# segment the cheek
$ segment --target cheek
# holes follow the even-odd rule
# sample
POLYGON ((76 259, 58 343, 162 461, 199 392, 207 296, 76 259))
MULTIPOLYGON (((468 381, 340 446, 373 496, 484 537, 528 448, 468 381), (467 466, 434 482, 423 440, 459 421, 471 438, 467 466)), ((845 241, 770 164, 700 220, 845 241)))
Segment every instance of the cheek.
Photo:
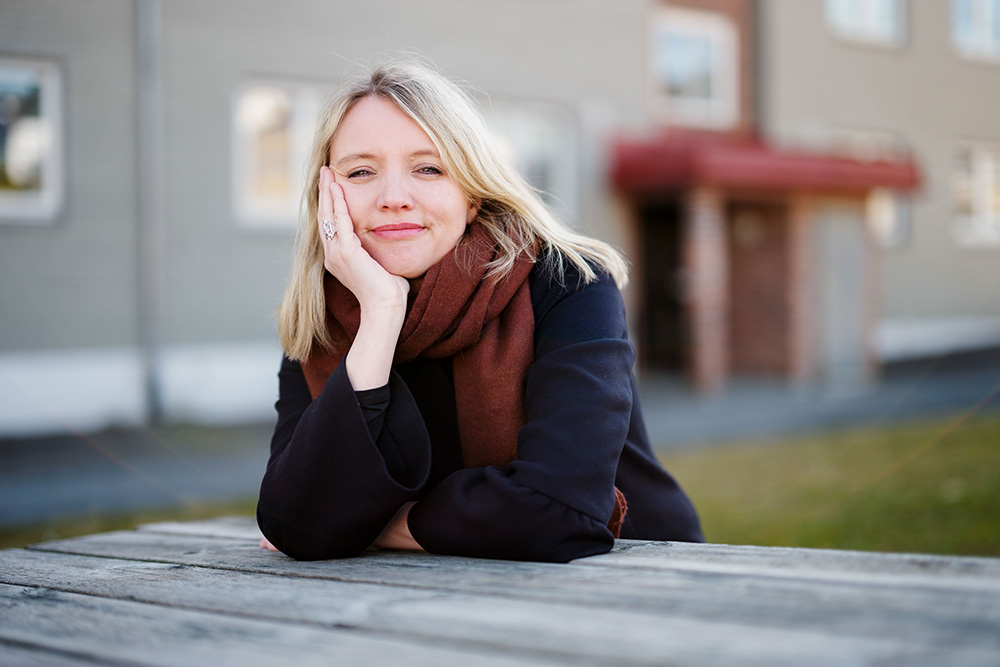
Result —
POLYGON ((356 187, 344 186, 344 194, 349 214, 352 220, 355 232, 357 232, 364 227, 363 222, 369 207, 367 198, 362 190, 356 187))

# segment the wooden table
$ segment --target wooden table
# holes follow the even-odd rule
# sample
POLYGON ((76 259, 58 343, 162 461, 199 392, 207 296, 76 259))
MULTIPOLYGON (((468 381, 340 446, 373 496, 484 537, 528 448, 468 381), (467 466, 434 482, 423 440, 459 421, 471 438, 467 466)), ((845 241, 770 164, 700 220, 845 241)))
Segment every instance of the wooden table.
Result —
POLYGON ((483 560, 394 552, 372 552, 356 559, 300 563, 258 547, 259 532, 251 519, 240 517, 199 522, 155 524, 123 531, 47 543, 24 550, 0 550, 0 665, 154 664, 159 665, 495 665, 666 664, 689 665, 863 664, 1000 665, 1000 560, 793 549, 621 541, 612 553, 562 565, 483 560))

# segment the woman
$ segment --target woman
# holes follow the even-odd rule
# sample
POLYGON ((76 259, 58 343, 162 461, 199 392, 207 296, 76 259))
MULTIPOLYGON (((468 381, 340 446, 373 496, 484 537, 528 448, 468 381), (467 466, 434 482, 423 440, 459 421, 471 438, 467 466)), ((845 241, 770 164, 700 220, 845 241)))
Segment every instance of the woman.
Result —
POLYGON ((624 261, 611 247, 572 232, 554 219, 536 194, 502 157, 474 104, 458 87, 431 69, 411 64, 385 65, 341 94, 327 112, 315 140, 294 269, 278 314, 284 357, 279 376, 278 418, 257 510, 263 545, 301 560, 355 556, 371 546, 467 556, 562 562, 611 550, 615 537, 698 541, 702 537, 694 509, 671 477, 657 464, 647 441, 631 371, 634 351, 628 342, 619 287, 626 279, 624 261))

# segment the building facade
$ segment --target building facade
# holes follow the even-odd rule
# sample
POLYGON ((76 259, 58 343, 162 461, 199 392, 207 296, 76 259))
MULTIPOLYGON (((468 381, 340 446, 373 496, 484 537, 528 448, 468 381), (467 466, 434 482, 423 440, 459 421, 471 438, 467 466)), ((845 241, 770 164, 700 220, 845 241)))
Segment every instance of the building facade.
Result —
POLYGON ((996 0, 952 0, 937 2, 906 0, 826 1, 766 0, 759 3, 759 25, 766 38, 761 41, 760 66, 762 73, 761 130, 777 145, 829 151, 868 161, 910 159, 920 167, 921 187, 906 198, 882 191, 871 203, 881 262, 877 295, 880 312, 874 343, 878 359, 892 360, 1000 344, 1000 113, 1000 3, 996 0))
POLYGON ((746 0, 679 0, 652 6, 648 23, 647 91, 650 122, 643 135, 618 140, 611 173, 620 195, 631 204, 633 233, 642 240, 643 305, 640 341, 646 366, 687 373, 696 388, 709 393, 723 389, 732 375, 773 376, 797 383, 816 382, 843 387, 861 386, 873 377, 879 361, 873 341, 878 324, 879 259, 866 223, 865 204, 879 190, 907 193, 920 186, 919 170, 911 159, 865 161, 822 146, 775 141, 766 120, 772 75, 769 63, 760 56, 776 38, 760 15, 781 10, 746 0))
POLYGON ((886 3, 785 0, 676 1, 440 0, 418 3, 381 0, 360 5, 303 0, 288 3, 175 0, 4 0, 0 10, 0 436, 142 423, 155 419, 212 422, 270 418, 280 355, 272 316, 289 270, 305 152, 316 115, 330 92, 347 76, 382 56, 416 51, 477 91, 495 128, 524 172, 571 224, 623 248, 633 262, 632 286, 625 292, 642 372, 681 373, 699 390, 719 391, 734 374, 851 385, 871 378, 881 360, 943 352, 961 345, 1000 345, 1000 268, 995 220, 998 72, 992 33, 978 29, 995 0, 940 3, 896 2, 905 16, 888 44, 878 43, 883 12, 857 8, 886 3))

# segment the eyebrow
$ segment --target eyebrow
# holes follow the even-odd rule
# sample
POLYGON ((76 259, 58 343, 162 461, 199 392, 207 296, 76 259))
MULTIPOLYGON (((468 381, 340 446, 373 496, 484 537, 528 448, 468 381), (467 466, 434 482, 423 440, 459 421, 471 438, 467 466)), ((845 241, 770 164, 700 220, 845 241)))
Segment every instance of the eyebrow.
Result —
MULTIPOLYGON (((377 158, 376 155, 369 153, 352 153, 338 160, 335 164, 337 166, 353 161, 360 160, 368 160, 377 158)), ((410 154, 410 158, 423 157, 428 157, 426 156, 440 158, 438 151, 431 149, 421 149, 410 154)))

